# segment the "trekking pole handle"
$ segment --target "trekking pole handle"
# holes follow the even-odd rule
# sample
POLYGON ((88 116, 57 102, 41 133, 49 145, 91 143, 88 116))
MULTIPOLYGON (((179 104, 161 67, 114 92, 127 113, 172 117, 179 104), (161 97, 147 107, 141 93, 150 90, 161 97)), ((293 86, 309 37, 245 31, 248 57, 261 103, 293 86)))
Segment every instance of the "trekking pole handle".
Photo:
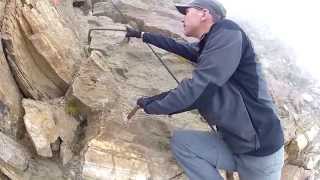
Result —
POLYGON ((130 120, 140 108, 137 104, 130 112, 127 117, 127 120, 130 120))

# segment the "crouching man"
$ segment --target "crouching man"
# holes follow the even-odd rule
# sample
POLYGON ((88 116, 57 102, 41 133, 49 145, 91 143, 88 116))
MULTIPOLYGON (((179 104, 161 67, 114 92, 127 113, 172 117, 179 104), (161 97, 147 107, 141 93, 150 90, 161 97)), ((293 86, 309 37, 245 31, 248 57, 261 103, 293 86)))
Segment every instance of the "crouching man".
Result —
POLYGON ((222 179, 217 169, 221 169, 238 172, 241 180, 280 180, 282 167, 284 163, 284 141, 282 129, 271 98, 267 91, 266 83, 262 76, 260 64, 256 60, 256 55, 249 39, 245 32, 234 22, 225 18, 226 10, 220 3, 214 0, 195 0, 186 4, 176 5, 177 10, 184 15, 183 25, 185 36, 199 38, 199 43, 181 43, 158 34, 137 31, 128 27, 126 37, 142 38, 143 42, 150 43, 156 46, 181 56, 198 64, 193 71, 191 79, 184 79, 176 88, 152 97, 146 97, 138 99, 137 103, 147 114, 160 114, 169 115, 197 109, 210 126, 216 125, 217 133, 190 130, 176 131, 171 140, 171 148, 176 159, 187 175, 192 180, 218 180, 222 179))

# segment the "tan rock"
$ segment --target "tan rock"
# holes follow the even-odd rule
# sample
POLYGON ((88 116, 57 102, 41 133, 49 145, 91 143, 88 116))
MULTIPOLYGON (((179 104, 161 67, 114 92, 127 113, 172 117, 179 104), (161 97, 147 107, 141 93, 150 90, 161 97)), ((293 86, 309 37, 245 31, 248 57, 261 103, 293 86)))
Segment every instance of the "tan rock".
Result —
POLYGON ((285 165, 282 171, 282 176, 281 180, 300 180, 309 179, 313 179, 314 175, 313 175, 312 171, 308 170, 304 170, 304 169, 297 166, 289 165, 285 165))
POLYGON ((115 105, 115 109, 106 114, 102 114, 94 120, 101 126, 98 127, 93 125, 94 119, 89 119, 88 129, 91 128, 98 128, 98 134, 94 135, 93 138, 88 138, 87 148, 83 149, 83 167, 82 176, 86 179, 108 179, 108 177, 112 179, 140 179, 146 179, 150 178, 155 179, 167 179, 176 175, 181 171, 172 158, 169 152, 169 132, 166 125, 159 121, 141 118, 127 125, 123 125, 122 114, 118 109, 119 105, 115 105))
POLYGON ((38 154, 44 157, 52 157, 52 151, 50 145, 50 144, 55 142, 59 135, 58 130, 55 124, 54 117, 53 113, 50 108, 46 103, 40 102, 36 102, 32 100, 24 99, 23 102, 23 106, 25 110, 26 113, 24 117, 24 120, 26 128, 34 144, 38 154))
POLYGON ((290 142, 286 148, 287 153, 288 155, 288 159, 292 161, 294 161, 298 159, 305 148, 312 143, 312 142, 317 135, 319 133, 320 129, 318 126, 313 126, 312 128, 308 130, 297 135, 297 137, 290 142))
POLYGON ((93 15, 98 16, 109 16, 117 22, 121 22, 130 23, 140 28, 145 31, 158 32, 166 34, 174 37, 181 38, 186 38, 183 33, 183 26, 182 22, 183 17, 174 9, 174 4, 171 2, 163 3, 159 1, 151 1, 147 2, 143 1, 117 0, 119 1, 98 2, 94 4, 93 15), (117 11, 120 10, 124 17, 117 11))
POLYGON ((42 179, 51 180, 64 180, 65 178, 63 175, 62 171, 57 164, 49 160, 34 158, 33 158, 29 161, 29 165, 27 169, 23 171, 19 170, 16 169, 10 166, 0 164, 0 170, 8 177, 13 180, 38 180, 42 179))
POLYGON ((85 160, 83 168, 83 177, 86 179, 94 178, 97 179, 131 179, 129 178, 138 179, 148 179, 150 176, 148 169, 148 165, 145 159, 142 159, 139 154, 134 153, 129 150, 125 150, 124 147, 121 147, 122 145, 116 142, 102 142, 94 140, 89 143, 88 150, 85 155, 85 160))
POLYGON ((308 169, 317 169, 319 168, 320 156, 316 151, 316 153, 314 152, 312 153, 307 154, 306 158, 304 162, 305 168, 308 169))
POLYGON ((7 176, 0 171, 0 180, 10 180, 7 176))
POLYGON ((64 104, 60 104, 61 106, 56 105, 45 102, 36 101, 25 99, 24 98, 23 103, 26 113, 24 117, 26 128, 36 148, 38 154, 45 157, 52 157, 52 150, 50 145, 56 141, 59 136, 62 140, 62 144, 60 148, 60 153, 63 160, 63 164, 66 164, 72 157, 71 149, 77 128, 79 123, 70 115, 67 114, 64 110, 64 104))
POLYGON ((15 137, 20 137, 23 133, 22 109, 21 102, 21 94, 9 68, 7 61, 4 54, 2 45, 0 42, 0 71, 2 74, 0 78, 0 130, 6 134, 15 137))
POLYGON ((1 132, 0 133, 0 167, 2 163, 2 162, 20 171, 23 171, 28 168, 29 161, 31 157, 27 149, 26 149, 21 145, 16 142, 12 139, 7 136, 1 132))
POLYGON ((4 16, 5 10, 5 6, 7 2, 5 1, 1 1, 0 4, 0 24, 2 24, 2 21, 4 16))
POLYGON ((72 159, 73 155, 72 149, 73 147, 75 142, 73 141, 77 138, 75 136, 78 129, 79 124, 77 120, 75 119, 70 115, 65 112, 65 103, 63 102, 59 107, 59 104, 51 105, 51 109, 53 112, 55 124, 58 132, 59 137, 61 138, 62 142, 60 146, 60 157, 64 166, 66 164, 72 159))
MULTIPOLYGON (((83 177, 86 179, 94 178, 97 179, 106 179, 110 178, 119 179, 147 179, 151 177, 151 170, 149 168, 153 162, 148 161, 146 155, 137 152, 137 146, 126 142, 116 141, 99 141, 95 139, 88 144, 88 149, 85 153, 84 159, 83 173, 83 177)), ((159 178, 159 174, 154 173, 154 179, 159 178)), ((152 168, 159 168, 158 166, 152 168)))
POLYGON ((119 48, 120 43, 121 44, 126 43, 127 40, 125 38, 125 32, 116 30, 124 30, 126 29, 124 25, 118 24, 113 23, 111 19, 104 19, 103 26, 91 31, 90 36, 91 41, 89 43, 90 45, 89 49, 90 51, 95 50, 100 52, 105 56, 106 56, 110 55, 115 48, 119 48), (99 29, 103 29, 103 28, 107 30, 97 30, 99 29))
POLYGON ((3 23, 2 32, 7 36, 4 40, 5 47, 9 62, 18 83, 25 96, 37 99, 47 99, 62 96, 65 92, 69 84, 76 69, 76 63, 80 61, 80 46, 76 43, 76 39, 71 30, 65 27, 61 19, 49 1, 25 1, 26 5, 22 6, 21 2, 19 0, 10 2, 6 9, 6 17, 3 23))
POLYGON ((85 63, 81 65, 80 69, 79 74, 75 79, 67 94, 68 103, 68 109, 79 109, 78 112, 86 112, 86 114, 94 111, 98 111, 104 109, 110 109, 115 102, 116 102, 119 95, 116 83, 109 67, 107 63, 103 61, 103 56, 98 51, 93 51, 91 55, 85 63))

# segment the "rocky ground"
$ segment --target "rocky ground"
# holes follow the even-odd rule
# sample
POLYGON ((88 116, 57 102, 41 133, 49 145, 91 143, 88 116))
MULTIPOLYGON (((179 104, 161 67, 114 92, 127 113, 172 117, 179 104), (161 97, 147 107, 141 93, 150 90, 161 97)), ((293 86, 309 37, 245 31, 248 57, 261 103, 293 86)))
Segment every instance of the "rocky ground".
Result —
MULTIPOLYGON (((156 179, 186 179, 170 153, 169 140, 173 129, 195 129, 208 130, 207 124, 203 123, 197 112, 188 112, 170 117, 145 115, 141 110, 129 121, 125 118, 134 106, 137 98, 144 95, 153 95, 175 87, 176 83, 161 65, 148 46, 136 39, 125 39, 123 31, 89 30, 96 28, 103 28, 125 30, 127 25, 146 31, 158 32, 183 41, 188 39, 182 35, 181 16, 174 10, 174 3, 179 1, 134 0, 62 0, 55 4, 50 0, 1 0, 0 5, 0 27, 1 31, 0 58, 0 69, 2 73, 0 77, 0 141, 0 179, 156 179)), ((260 60, 264 67, 264 73, 269 85, 269 89, 276 104, 285 133, 286 151, 286 165, 283 170, 283 180, 317 179, 319 167, 319 104, 320 90, 310 78, 295 65, 294 57, 288 48, 276 39, 245 20, 234 19, 242 26, 252 39, 260 60)), ((184 59, 159 49, 153 48, 180 80, 191 75, 192 65, 184 59)))

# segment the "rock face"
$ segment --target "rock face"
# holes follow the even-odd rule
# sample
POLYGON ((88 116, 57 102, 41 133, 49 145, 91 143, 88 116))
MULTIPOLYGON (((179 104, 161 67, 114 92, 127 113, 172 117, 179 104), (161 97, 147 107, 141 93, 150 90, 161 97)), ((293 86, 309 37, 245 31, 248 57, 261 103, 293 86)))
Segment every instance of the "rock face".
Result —
MULTIPOLYGON (((176 179, 186 179, 171 154, 169 144, 171 133, 174 129, 189 129, 208 130, 206 123, 202 123, 198 114, 194 112, 182 113, 171 117, 147 115, 139 109, 129 122, 126 117, 134 107, 138 97, 158 94, 163 91, 177 87, 176 83, 163 67, 149 48, 138 39, 133 38, 129 41, 124 38, 126 26, 130 25, 145 31, 158 32, 182 40, 188 39, 182 35, 181 17, 172 5, 180 0, 168 1, 148 0, 144 1, 118 0, 65 0, 55 4, 50 0, 8 0, 0 2, 0 14, 1 36, 4 52, 0 46, 0 69, 2 73, 0 80, 0 141, 0 171, 11 179, 140 179, 169 179, 177 175, 176 179), (22 142, 14 139, 24 132, 23 124, 27 131, 22 142), (85 47, 87 57, 83 57, 85 47), (22 111, 21 101, 25 112, 22 111)), ((320 165, 319 146, 320 89, 297 68, 289 51, 275 38, 240 19, 234 19, 242 26, 252 39, 260 61, 263 65, 265 76, 269 83, 269 89, 276 104, 285 133, 286 165, 283 171, 283 180, 315 178, 320 165)), ((154 48, 156 52, 164 61, 179 80, 191 76, 192 66, 183 59, 160 49, 154 48)))
POLYGON ((154 129, 161 127, 166 127, 162 124, 155 121, 150 123, 146 121, 134 123, 135 124, 128 127, 135 130, 133 131, 129 131, 122 126, 117 122, 107 120, 102 132, 95 138, 90 141, 87 148, 84 153, 83 177, 86 179, 96 178, 94 179, 131 179, 129 178, 138 179, 146 179, 150 178, 155 179, 168 179, 179 172, 177 166, 168 152, 168 141, 166 132, 162 130, 155 130, 161 133, 156 135, 152 131, 140 129, 143 125, 150 124, 150 128, 153 124, 154 129), (150 139, 148 140, 144 139, 147 134, 150 139), (149 140, 150 144, 146 144, 149 140), (139 127, 135 127, 133 126, 141 126, 139 127))
MULTIPOLYGON (((6 58, 5 54, 3 50, 2 42, 0 42, 0 71, 2 74, 0 78, 0 131, 4 132, 5 134, 9 135, 14 138, 20 138, 23 133, 22 111, 21 104, 21 94, 15 81, 13 77, 8 64, 6 58)), ((6 1, 0 1, 0 29, 1 27, 5 13, 6 1)), ((2 34, 0 34, 0 39, 2 39, 2 34)))
MULTIPOLYGON (((136 94, 153 93, 141 83, 143 79, 148 77, 149 73, 135 75, 134 73, 138 72, 137 68, 146 69, 143 67, 134 67, 129 65, 135 63, 139 58, 132 59, 127 53, 131 45, 135 46, 143 45, 139 43, 125 44, 119 44, 117 39, 115 39, 111 36, 105 36, 107 41, 114 46, 119 46, 113 51, 107 51, 109 54, 107 58, 97 51, 94 50, 89 58, 81 67, 78 75, 67 93, 67 97, 71 109, 80 109, 76 111, 85 113, 88 125, 86 132, 85 147, 82 152, 83 156, 83 165, 82 176, 86 179, 130 179, 128 178, 140 179, 155 178, 153 179, 169 178, 179 173, 179 169, 174 162, 168 150, 168 146, 170 134, 167 125, 153 118, 149 118, 140 113, 130 123, 126 120, 126 116, 134 105, 136 94), (75 108, 71 108, 72 104, 75 108)), ((152 61, 149 66, 157 66, 158 61, 152 61)), ((175 119, 182 121, 183 117, 175 117, 175 119)), ((147 50, 140 48, 143 55, 147 50)), ((196 119, 197 115, 192 118, 196 119)), ((161 69, 158 73, 162 73, 161 69)), ((95 41, 98 39, 91 39, 95 41)))
POLYGON ((88 115, 90 112, 99 111, 100 108, 109 109, 117 100, 119 96, 117 87, 110 69, 105 62, 103 62, 101 54, 97 52, 93 52, 93 53, 89 58, 81 67, 79 74, 75 79, 67 94, 67 96, 69 103, 69 108, 75 108, 79 108, 78 112, 86 112, 88 115), (76 104, 72 102, 80 102, 76 104), (76 107, 71 106, 76 105, 76 107))
POLYGON ((172 1, 163 2, 154 0, 143 1, 141 0, 136 1, 126 0, 119 0, 115 1, 93 1, 93 16, 109 16, 117 22, 129 23, 136 26, 145 31, 161 32, 174 37, 185 37, 182 32, 183 32, 182 26, 176 26, 181 23, 182 17, 174 8, 174 5, 172 1))
POLYGON ((22 118, 21 95, 19 90, 13 78, 12 74, 10 70, 4 54, 2 50, 2 46, 0 43, 0 70, 2 74, 0 78, 0 130, 5 133, 13 137, 17 137, 21 136, 23 132, 22 129, 23 125, 22 118))
POLYGON ((63 96, 69 84, 76 69, 76 65, 81 59, 81 55, 80 46, 72 32, 68 29, 64 27, 62 19, 58 15, 56 10, 51 6, 49 0, 41 1, 24 1, 23 5, 20 0, 13 0, 8 2, 5 13, 5 17, 1 32, 6 35, 3 38, 4 47, 7 54, 9 63, 13 71, 20 88, 23 92, 25 96, 36 99, 48 99, 63 96))

